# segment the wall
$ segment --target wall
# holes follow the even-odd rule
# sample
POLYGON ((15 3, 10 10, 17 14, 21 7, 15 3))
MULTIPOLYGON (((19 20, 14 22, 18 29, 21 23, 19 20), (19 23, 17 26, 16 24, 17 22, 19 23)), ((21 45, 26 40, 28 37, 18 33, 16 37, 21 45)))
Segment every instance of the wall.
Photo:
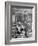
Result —
MULTIPOLYGON (((4 42, 5 43, 5 1, 7 1, 7 0, 0 0, 0 46, 5 46, 4 42)), ((30 44, 16 44, 16 45, 6 45, 6 46, 38 46, 38 43, 30 43, 30 44)), ((10 1, 19 1, 19 2, 31 2, 31 3, 37 3, 38 4, 38 0, 10 0, 10 1)), ((37 21, 38 21, 38 18, 37 21)), ((38 37, 37 38, 38 39, 38 37)), ((9 0, 8 0, 9 1, 9 0)), ((38 7, 38 6, 37 6, 38 7)), ((38 10, 38 9, 37 10, 38 10)), ((38 13, 38 12, 37 12, 38 13)), ((38 17, 38 16, 37 16, 38 17)), ((38 23, 38 22, 37 22, 38 23)), ((38 35, 38 34, 37 35, 38 35)))

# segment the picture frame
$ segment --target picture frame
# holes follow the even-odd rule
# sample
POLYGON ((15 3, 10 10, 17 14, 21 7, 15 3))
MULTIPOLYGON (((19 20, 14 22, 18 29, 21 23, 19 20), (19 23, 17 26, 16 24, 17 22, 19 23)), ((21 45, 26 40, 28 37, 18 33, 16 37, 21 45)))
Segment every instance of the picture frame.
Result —
MULTIPOLYGON (((37 42, 37 4, 36 3, 26 3, 26 2, 12 2, 12 1, 7 1, 5 2, 5 44, 22 44, 22 43, 36 43, 37 42), (32 35, 33 37, 30 38, 30 37, 27 38, 25 36, 24 39, 20 37, 20 39, 18 37, 20 36, 17 37, 17 38, 14 37, 16 34, 15 35, 12 33, 14 35, 13 38, 12 38, 12 35, 10 34, 12 30, 13 25, 12 25, 15 20, 15 23, 17 24, 17 22, 16 22, 17 20, 20 21, 18 19, 16 20, 16 19, 14 20, 14 17, 12 17, 14 15, 20 16, 17 14, 22 13, 22 15, 27 15, 27 18, 30 17, 30 16, 27 15, 29 13, 29 15, 31 14, 31 20, 32 20, 32 22, 30 21, 33 24, 31 25, 32 27, 31 27, 32 28, 32 35), (10 40, 10 39, 13 39, 13 40, 10 40), (18 10, 16 11, 16 10, 18 10), (22 11, 20 12, 20 11, 22 11), (24 13, 24 12, 26 12, 24 13), (13 18, 13 19, 12 18, 13 18)), ((27 21, 27 22, 29 22, 27 21)), ((21 16, 21 15, 20 15, 21 16)), ((20 18, 19 18, 20 19, 20 18)), ((22 19, 22 18, 21 18, 22 19)))

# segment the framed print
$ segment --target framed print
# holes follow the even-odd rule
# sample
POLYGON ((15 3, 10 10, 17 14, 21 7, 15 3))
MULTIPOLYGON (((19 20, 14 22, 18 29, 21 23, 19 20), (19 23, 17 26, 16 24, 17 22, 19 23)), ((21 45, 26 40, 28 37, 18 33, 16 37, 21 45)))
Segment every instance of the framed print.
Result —
POLYGON ((17 2, 11 2, 7 1, 6 3, 5 1, 5 44, 15 44, 28 43, 33 43, 37 42, 37 4, 35 3, 31 3, 17 2))

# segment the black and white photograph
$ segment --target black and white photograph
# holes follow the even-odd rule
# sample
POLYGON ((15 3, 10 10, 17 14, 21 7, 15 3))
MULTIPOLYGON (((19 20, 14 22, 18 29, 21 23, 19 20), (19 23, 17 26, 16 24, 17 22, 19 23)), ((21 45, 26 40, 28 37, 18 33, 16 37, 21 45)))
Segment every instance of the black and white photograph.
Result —
POLYGON ((6 25, 5 34, 5 43, 8 44, 13 43, 11 44, 16 43, 28 43, 37 42, 37 23, 36 25, 37 18, 36 20, 37 16, 37 13, 36 15, 37 11, 37 4, 33 3, 32 5, 32 3, 28 3, 16 2, 11 2, 7 1, 9 2, 5 2, 5 9, 6 21, 5 20, 6 24, 5 27, 6 25))

